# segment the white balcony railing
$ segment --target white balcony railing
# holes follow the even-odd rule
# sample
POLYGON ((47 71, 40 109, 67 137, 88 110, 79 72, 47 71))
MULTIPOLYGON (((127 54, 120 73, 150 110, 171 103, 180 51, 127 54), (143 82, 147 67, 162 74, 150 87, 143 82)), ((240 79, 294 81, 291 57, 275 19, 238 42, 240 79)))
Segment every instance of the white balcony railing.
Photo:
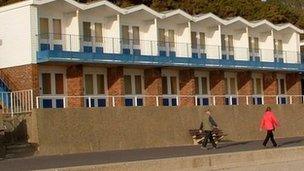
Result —
POLYGON ((37 36, 39 44, 37 47, 39 47, 38 51, 45 51, 49 50, 74 52, 95 53, 125 54, 135 55, 154 56, 179 57, 207 58, 212 59, 248 60, 259 61, 272 61, 288 63, 300 63, 301 59, 301 54, 297 51, 275 51, 272 49, 251 49, 244 47, 223 47, 215 45, 203 45, 187 43, 167 42, 144 40, 139 40, 103 37, 95 37, 93 36, 87 37, 76 35, 63 34, 59 36, 56 34, 48 33, 50 34, 41 34, 37 36))

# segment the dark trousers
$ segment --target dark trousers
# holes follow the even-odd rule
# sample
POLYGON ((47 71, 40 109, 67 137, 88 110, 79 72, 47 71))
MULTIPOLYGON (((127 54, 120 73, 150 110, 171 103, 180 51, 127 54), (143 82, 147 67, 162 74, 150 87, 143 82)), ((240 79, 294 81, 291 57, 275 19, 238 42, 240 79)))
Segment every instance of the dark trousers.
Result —
POLYGON ((269 140, 270 139, 273 144, 274 148, 275 146, 276 148, 277 144, 274 138, 273 130, 268 130, 267 133, 266 137, 263 143, 264 146, 266 146, 269 140))
POLYGON ((202 144, 203 147, 206 147, 208 142, 208 138, 212 144, 213 147, 216 147, 216 145, 212 135, 212 131, 205 131, 205 136, 204 140, 202 144))

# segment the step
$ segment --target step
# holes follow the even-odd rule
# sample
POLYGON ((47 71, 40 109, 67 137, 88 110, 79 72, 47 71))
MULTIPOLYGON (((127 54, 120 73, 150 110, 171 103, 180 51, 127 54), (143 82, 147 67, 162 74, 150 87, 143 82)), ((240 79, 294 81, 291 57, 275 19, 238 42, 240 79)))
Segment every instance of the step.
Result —
POLYGON ((6 147, 6 159, 13 158, 18 158, 22 157, 33 156, 37 150, 37 145, 33 144, 25 143, 20 143, 22 144, 18 144, 8 145, 6 147))

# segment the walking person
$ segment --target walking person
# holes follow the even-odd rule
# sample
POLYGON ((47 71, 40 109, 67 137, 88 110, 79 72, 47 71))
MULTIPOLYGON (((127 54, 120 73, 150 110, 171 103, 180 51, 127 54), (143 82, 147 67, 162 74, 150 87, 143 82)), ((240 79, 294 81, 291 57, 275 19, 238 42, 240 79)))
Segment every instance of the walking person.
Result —
POLYGON ((269 140, 270 139, 274 147, 278 147, 278 146, 274 138, 274 136, 273 132, 279 125, 278 121, 273 112, 272 112, 270 107, 267 107, 267 108, 262 118, 260 126, 260 131, 264 130, 263 129, 267 131, 267 134, 265 139, 263 143, 263 146, 267 147, 266 146, 269 140))
POLYGON ((208 138, 212 144, 214 150, 215 148, 216 150, 217 146, 213 138, 212 133, 213 128, 216 128, 217 126, 217 125, 214 119, 212 118, 210 110, 208 109, 203 116, 202 122, 201 125, 200 130, 204 131, 205 135, 204 140, 202 143, 202 149, 207 149, 208 138))

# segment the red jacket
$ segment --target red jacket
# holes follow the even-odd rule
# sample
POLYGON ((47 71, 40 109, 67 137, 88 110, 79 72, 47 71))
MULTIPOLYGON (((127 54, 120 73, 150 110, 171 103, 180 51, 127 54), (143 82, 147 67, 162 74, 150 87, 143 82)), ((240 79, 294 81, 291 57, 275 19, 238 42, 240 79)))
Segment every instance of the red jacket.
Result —
POLYGON ((266 112, 265 112, 261 121, 260 127, 261 129, 270 130, 274 130, 277 126, 278 128, 279 124, 278 121, 273 112, 269 111, 268 111, 266 112))

